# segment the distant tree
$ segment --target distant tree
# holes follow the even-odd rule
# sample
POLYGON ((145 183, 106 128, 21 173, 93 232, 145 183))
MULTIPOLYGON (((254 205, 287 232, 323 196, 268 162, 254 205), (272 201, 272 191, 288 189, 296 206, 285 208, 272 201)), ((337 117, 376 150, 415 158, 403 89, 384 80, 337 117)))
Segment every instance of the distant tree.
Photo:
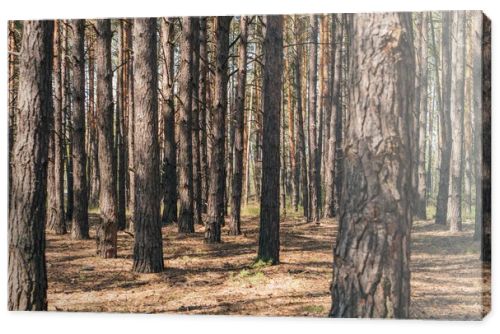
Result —
POLYGON ((85 140, 85 61, 84 39, 85 27, 85 20, 71 20, 71 56, 72 69, 71 88, 72 109, 71 120, 71 144, 73 159, 73 209, 71 234, 74 239, 89 239, 88 209, 87 173, 86 164, 87 160, 85 140))
POLYGON ((409 317, 410 284, 409 256, 410 252, 411 203, 411 147, 408 134, 413 101, 415 67, 411 36, 411 14, 405 13, 357 14, 353 16, 350 39, 350 64, 349 69, 351 77, 349 115, 346 119, 344 171, 340 201, 339 227, 334 254, 334 273, 332 287, 332 306, 330 317, 362 317, 405 318, 409 317))
POLYGON ((154 273, 163 271, 164 265, 163 259, 162 238, 160 216, 160 189, 158 129, 158 101, 157 94, 158 90, 157 57, 157 28, 156 19, 134 19, 133 30, 133 54, 134 82, 135 120, 136 126, 134 134, 135 178, 134 239, 133 271, 144 273, 154 273))
POLYGON ((24 140, 15 140, 12 149, 12 168, 11 173, 12 181, 10 191, 9 214, 8 301, 8 310, 47 310, 47 278, 45 256, 46 195, 49 133, 49 128, 53 111, 51 90, 52 53, 54 21, 24 21, 19 60, 19 88, 17 96, 16 135, 24 140))
POLYGON ((263 146, 262 175, 262 184, 260 204, 260 224, 258 258, 275 264, 279 263, 279 257, 280 243, 279 236, 280 216, 279 205, 280 191, 279 187, 280 159, 280 129, 281 97, 283 66, 283 16, 273 16, 264 16, 265 27, 263 47, 264 57, 263 90, 263 141, 265 145, 263 146))
POLYGON ((113 121, 114 106, 113 103, 113 71, 111 65, 111 38, 112 40, 111 21, 108 19, 97 20, 96 28, 97 32, 96 55, 97 85, 97 110, 98 138, 99 147, 98 151, 100 188, 99 199, 100 219, 100 223, 97 229, 97 254, 104 258, 115 258, 117 255, 117 209, 116 156, 114 150, 113 121))

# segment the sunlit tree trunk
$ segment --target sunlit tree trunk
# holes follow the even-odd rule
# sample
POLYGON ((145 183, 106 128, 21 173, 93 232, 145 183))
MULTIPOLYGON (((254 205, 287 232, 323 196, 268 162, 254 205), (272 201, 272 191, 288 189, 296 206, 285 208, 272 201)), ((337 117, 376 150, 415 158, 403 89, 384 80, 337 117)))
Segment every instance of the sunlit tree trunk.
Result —
POLYGON ((411 36, 411 13, 385 13, 381 14, 357 14, 353 16, 350 51, 350 99, 349 112, 346 119, 344 170, 342 193, 340 200, 339 230, 334 253, 334 274, 332 286, 332 306, 330 317, 358 317, 407 318, 409 314, 410 290, 410 272, 409 268, 411 211, 411 147, 409 134, 413 100, 415 67, 411 36))

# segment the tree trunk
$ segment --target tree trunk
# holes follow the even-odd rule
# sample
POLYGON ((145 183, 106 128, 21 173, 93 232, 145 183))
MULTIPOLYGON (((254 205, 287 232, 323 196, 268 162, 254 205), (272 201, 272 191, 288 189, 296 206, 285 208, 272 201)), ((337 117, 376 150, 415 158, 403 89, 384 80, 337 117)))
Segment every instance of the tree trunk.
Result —
POLYGON ((450 12, 443 12, 442 31, 442 91, 440 115, 441 157, 439 172, 439 186, 436 207, 436 217, 435 222, 442 225, 446 224, 448 213, 448 201, 450 173, 451 143, 452 139, 451 134, 450 103, 451 79, 451 74, 452 70, 451 65, 457 55, 452 54, 450 45, 451 41, 450 29, 453 23, 450 12))
POLYGON ((224 160, 225 154, 225 119, 227 111, 228 58, 229 48, 229 30, 231 17, 227 16, 224 17, 220 16, 215 18, 216 42, 216 56, 215 89, 214 104, 212 110, 211 121, 213 141, 212 148, 212 157, 210 162, 209 181, 208 214, 207 221, 205 225, 205 242, 210 243, 219 243, 221 240, 221 229, 224 219, 225 168, 224 160))
POLYGON ((63 149, 62 132, 62 114, 63 110, 62 99, 63 90, 62 73, 62 63, 61 59, 62 55, 62 42, 61 33, 62 29, 60 21, 54 21, 53 60, 53 71, 52 75, 53 89, 53 114, 51 130, 49 136, 49 150, 47 186, 48 207, 47 210, 47 227, 58 235, 66 234, 66 224, 64 214, 64 165, 62 153, 63 149))
POLYGON ((297 108, 296 112, 297 124, 298 150, 300 157, 300 169, 301 177, 302 199, 303 212, 307 221, 310 221, 309 206, 309 193, 307 161, 306 148, 306 143, 304 130, 302 88, 302 68, 303 46, 301 45, 302 41, 300 37, 303 31, 303 26, 301 18, 297 16, 295 18, 295 23, 294 32, 297 45, 297 49, 295 61, 295 89, 297 100, 297 108))
POLYGON ((471 43, 472 41, 472 98, 473 136, 474 153, 475 157, 473 161, 473 166, 475 178, 475 223, 474 240, 480 240, 483 220, 482 209, 482 142, 484 139, 482 136, 482 110, 481 110, 483 98, 482 91, 482 80, 483 76, 482 67, 482 52, 484 52, 482 44, 483 32, 483 15, 479 13, 472 14, 471 22, 472 26, 471 43))
POLYGON ((482 20, 482 82, 482 150, 482 168, 481 172, 482 182, 481 188, 482 192, 481 197, 482 202, 480 207, 482 219, 481 261, 491 263, 491 22, 487 17, 483 15, 482 20))
POLYGON ((244 137, 245 101, 247 54, 248 22, 249 18, 243 15, 240 19, 240 35, 238 53, 238 66, 237 91, 234 115, 235 125, 234 164, 234 168, 232 184, 231 216, 230 231, 230 235, 239 235, 241 232, 240 225, 241 201, 242 193, 243 171, 243 159, 244 137))
POLYGON ((133 32, 134 43, 133 48, 134 57, 133 61, 134 71, 133 77, 135 84, 134 96, 136 117, 135 118, 136 126, 134 146, 135 166, 135 191, 134 226, 135 232, 133 262, 133 271, 144 273, 154 273, 163 271, 164 265, 163 260, 162 237, 160 217, 160 186, 159 163, 158 124, 158 101, 157 94, 158 90, 157 69, 157 45, 156 36, 157 32, 156 19, 134 19, 133 32))
POLYGON ((182 30, 180 38, 180 52, 179 97, 180 103, 179 126, 179 183, 178 187, 179 197, 179 212, 178 231, 181 233, 194 233, 193 202, 193 184, 192 121, 192 102, 193 80, 193 18, 185 17, 182 20, 182 30))
POLYGON ((425 164, 426 154, 426 140, 427 118, 427 107, 428 67, 427 62, 428 52, 428 47, 427 43, 428 39, 428 28, 427 13, 422 13, 421 21, 420 34, 421 48, 416 52, 420 52, 420 75, 419 79, 420 83, 420 100, 419 104, 420 108, 419 113, 419 130, 417 151, 419 156, 417 169, 418 179, 417 186, 416 209, 415 213, 417 218, 425 220, 426 218, 426 168, 425 164))
POLYGON ((193 169, 193 214, 194 224, 199 225, 203 225, 202 216, 203 207, 202 200, 201 156, 200 137, 200 112, 199 79, 198 81, 200 70, 200 41, 199 37, 200 33, 200 18, 192 18, 193 29, 192 33, 193 43, 192 79, 193 87, 191 101, 192 99, 192 149, 193 159, 192 163, 193 169))
POLYGON ((175 119, 174 94, 174 40, 175 34, 173 19, 162 19, 161 43, 163 50, 164 63, 163 64, 162 89, 162 109, 164 138, 163 171, 163 205, 162 224, 165 225, 177 221, 177 185, 176 162, 175 119))
POLYGON ((116 171, 116 158, 114 149, 113 128, 113 114, 114 110, 112 89, 113 73, 111 65, 111 41, 112 37, 111 22, 108 18, 101 20, 97 20, 96 61, 97 85, 97 106, 98 144, 99 171, 100 187, 99 198, 100 220, 96 233, 97 241, 97 254, 104 258, 116 258, 117 254, 117 194, 116 171))
POLYGON ((134 224, 134 220, 135 216, 134 212, 135 206, 135 188, 136 190, 135 182, 136 178, 135 177, 135 128, 136 124, 135 113, 135 98, 134 67, 134 55, 132 51, 133 47, 132 33, 133 25, 133 21, 128 21, 126 26, 127 46, 127 50, 129 50, 128 57, 128 130, 128 169, 129 173, 128 178, 129 178, 128 199, 128 208, 130 213, 129 230, 133 231, 135 229, 134 224))
POLYGON ((52 66, 53 21, 40 21, 24 21, 23 32, 19 57, 19 89, 17 97, 16 135, 23 140, 16 140, 13 146, 9 209, 8 306, 9 310, 47 310, 47 279, 45 255, 46 192, 49 134, 49 126, 52 116, 51 76, 52 66))
POLYGON ((126 227, 126 177, 127 173, 126 150, 126 130, 125 115, 127 103, 127 54, 126 45, 125 22, 123 19, 119 19, 119 44, 118 48, 119 56, 119 61, 120 67, 117 72, 117 90, 116 127, 117 157, 116 161, 117 181, 117 228, 123 231, 126 227))
POLYGON ((410 286, 409 254, 410 250, 411 206, 411 152, 409 119, 412 115, 415 69, 411 32, 411 13, 386 13, 382 14, 357 14, 353 15, 350 63, 351 84, 349 116, 346 121, 344 173, 340 209, 339 231, 334 253, 334 276, 332 286, 332 306, 330 317, 341 317, 407 318, 409 314, 410 286))
POLYGON ((263 91, 263 143, 262 179, 261 201, 258 259, 275 264, 279 263, 279 251, 280 247, 279 230, 280 221, 279 202, 280 191, 279 186, 280 156, 280 123, 281 103, 283 48, 283 16, 265 16, 265 35, 263 45, 264 56, 263 91))
POLYGON ((333 57, 332 66, 332 111, 330 121, 330 130, 328 148, 328 159, 325 172, 326 173, 325 206, 324 215, 330 218, 334 217, 336 213, 337 199, 335 191, 336 179, 336 163, 338 159, 337 154, 337 137, 342 138, 342 111, 341 88, 342 60, 343 27, 342 27, 340 15, 336 15, 332 18, 336 27, 333 29, 334 37, 333 48, 332 53, 333 57))
POLYGON ((202 197, 202 209, 205 214, 207 211, 208 185, 208 165, 207 129, 208 125, 207 120, 207 112, 210 106, 207 100, 207 89, 209 84, 208 79, 208 58, 207 35, 207 17, 200 17, 200 31, 199 35, 200 49, 200 60, 199 87, 200 109, 199 120, 200 132, 201 159, 200 164, 202 180, 202 187, 201 191, 202 197))
POLYGON ((462 231, 462 216, 461 212, 462 192, 463 171, 462 164, 463 144, 464 122, 464 89, 465 67, 465 12, 458 11, 453 13, 455 20, 452 47, 451 51, 453 55, 451 81, 453 86, 451 92, 450 100, 451 108, 451 117, 452 139, 450 172, 451 176, 450 192, 448 202, 448 221, 451 231, 462 231))
POLYGON ((310 36, 311 42, 309 55, 308 72, 308 111, 309 133, 308 137, 309 157, 309 166, 310 171, 309 175, 310 185, 310 200, 312 217, 316 223, 319 223, 320 215, 320 199, 321 189, 319 179, 320 176, 318 168, 319 154, 318 140, 316 123, 317 111, 317 55, 317 48, 318 26, 317 15, 310 15, 311 37, 310 36))
POLYGON ((71 20, 71 38, 72 42, 71 55, 72 77, 71 83, 72 89, 72 96, 71 135, 71 142, 73 161, 73 204, 72 227, 71 234, 74 239, 89 239, 88 210, 88 201, 86 163, 85 126, 85 65, 84 56, 85 58, 84 43, 85 20, 71 20))

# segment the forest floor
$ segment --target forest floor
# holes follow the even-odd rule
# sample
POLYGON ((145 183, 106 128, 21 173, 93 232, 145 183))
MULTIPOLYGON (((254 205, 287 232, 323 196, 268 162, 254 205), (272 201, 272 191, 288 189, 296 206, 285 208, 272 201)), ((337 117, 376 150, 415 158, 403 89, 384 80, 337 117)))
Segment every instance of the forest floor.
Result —
MULTIPOLYGON (((131 272, 132 263, 133 237, 123 231, 118 234, 119 258, 106 260, 95 257, 95 240, 75 241, 68 236, 47 235, 48 290, 49 310, 76 311, 167 313, 257 315, 278 316, 327 316, 331 303, 329 288, 332 276, 332 249, 337 227, 335 220, 322 220, 320 225, 307 223, 295 215, 284 219, 281 224, 281 265, 268 266, 264 263, 254 263, 258 239, 258 216, 253 212, 243 217, 242 226, 243 235, 230 237, 223 228, 223 243, 209 246, 203 242, 203 226, 197 226, 195 235, 179 235, 174 225, 163 228, 165 271, 159 274, 139 274, 131 272)), ((480 319, 483 312, 483 302, 489 308, 489 270, 483 269, 479 260, 479 242, 472 239, 473 227, 471 223, 464 223, 464 232, 452 233, 430 222, 414 222, 412 237, 411 317, 441 319, 480 319)), ((91 213, 91 225, 95 225, 98 215, 91 213)), ((96 233, 92 227, 91 237, 96 233)))

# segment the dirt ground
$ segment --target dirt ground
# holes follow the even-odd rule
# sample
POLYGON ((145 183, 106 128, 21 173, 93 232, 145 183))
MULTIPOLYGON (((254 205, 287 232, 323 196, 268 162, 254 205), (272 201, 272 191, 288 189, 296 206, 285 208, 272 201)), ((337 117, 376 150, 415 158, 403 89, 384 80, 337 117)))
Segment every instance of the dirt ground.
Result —
MULTIPOLYGON (((68 236, 47 235, 48 291, 49 310, 76 311, 213 314, 261 315, 272 316, 327 316, 331 302, 329 287, 332 276, 332 247, 336 232, 336 223, 332 220, 323 220, 320 225, 306 223, 297 217, 285 218, 281 225, 281 265, 269 266, 255 262, 258 234, 258 217, 243 217, 241 236, 229 236, 223 229, 223 244, 209 245, 203 243, 203 226, 197 226, 195 235, 178 235, 174 226, 163 227, 165 270, 162 274, 137 274, 131 272, 133 237, 120 231, 118 237, 119 255, 117 259, 105 260, 95 257, 95 240, 74 241, 68 236)), ((489 286, 489 270, 482 270, 479 259, 479 243, 472 240, 472 223, 465 223, 464 232, 452 233, 429 222, 415 222, 412 237, 412 292, 411 317, 416 318, 453 319, 480 319, 484 312, 483 303, 489 308, 489 286)), ((94 224, 98 217, 93 213, 91 219, 94 224)), ((96 232, 91 228, 91 237, 96 232)))

